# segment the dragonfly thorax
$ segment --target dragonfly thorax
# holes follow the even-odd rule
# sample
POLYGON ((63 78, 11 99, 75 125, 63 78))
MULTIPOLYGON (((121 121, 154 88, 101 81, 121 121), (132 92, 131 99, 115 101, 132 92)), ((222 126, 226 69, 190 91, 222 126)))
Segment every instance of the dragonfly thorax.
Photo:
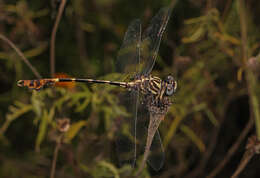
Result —
POLYGON ((127 88, 129 88, 131 90, 135 90, 140 92, 144 95, 158 95, 160 92, 162 84, 162 80, 158 77, 153 76, 149 75, 150 76, 143 76, 143 75, 136 78, 132 81, 127 83, 127 88))
POLYGON ((158 77, 149 75, 147 76, 145 76, 143 75, 138 77, 131 82, 128 82, 125 86, 131 90, 135 90, 140 92, 144 95, 150 95, 155 97, 156 99, 161 101, 164 96, 169 96, 173 95, 176 90, 177 86, 177 82, 174 80, 172 76, 168 76, 166 80, 162 80, 158 77))

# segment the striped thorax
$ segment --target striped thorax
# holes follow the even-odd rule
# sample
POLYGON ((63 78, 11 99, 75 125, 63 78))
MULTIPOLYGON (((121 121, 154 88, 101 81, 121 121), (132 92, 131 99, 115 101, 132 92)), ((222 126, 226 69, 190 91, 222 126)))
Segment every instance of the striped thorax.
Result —
POLYGON ((166 96, 171 96, 176 91, 177 87, 177 83, 173 78, 172 76, 168 76, 166 80, 162 80, 158 77, 149 75, 150 76, 141 76, 134 80, 134 81, 126 83, 126 88, 128 88, 131 90, 137 90, 141 92, 142 94, 147 95, 151 95, 155 96, 155 99, 159 101, 162 101, 163 97, 166 96))

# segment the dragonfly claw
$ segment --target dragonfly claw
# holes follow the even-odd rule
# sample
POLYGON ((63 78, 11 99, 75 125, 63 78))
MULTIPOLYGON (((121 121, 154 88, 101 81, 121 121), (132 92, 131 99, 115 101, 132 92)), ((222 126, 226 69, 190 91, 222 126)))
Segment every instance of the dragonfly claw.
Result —
POLYGON ((24 81, 23 80, 19 80, 18 82, 17 80, 17 86, 22 87, 24 86, 24 81))

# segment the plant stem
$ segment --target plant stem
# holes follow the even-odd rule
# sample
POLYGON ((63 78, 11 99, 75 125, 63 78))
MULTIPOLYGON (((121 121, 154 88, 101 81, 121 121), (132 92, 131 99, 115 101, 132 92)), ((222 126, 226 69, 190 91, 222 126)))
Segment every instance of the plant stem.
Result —
POLYGON ((52 32, 51 36, 50 53, 50 64, 51 76, 54 77, 55 71, 55 45, 56 35, 59 23, 65 6, 66 2, 66 0, 62 0, 59 8, 57 18, 56 18, 54 26, 52 32))
POLYGON ((0 34, 0 39, 1 39, 10 45, 21 58, 28 67, 29 67, 36 77, 40 79, 41 78, 42 78, 40 74, 38 72, 31 64, 26 58, 21 51, 17 48, 15 44, 6 37, 4 35, 0 34))
MULTIPOLYGON (((256 134, 259 141, 260 139, 260 119, 259 106, 259 102, 256 93, 255 88, 256 90, 256 78, 249 67, 245 67, 247 84, 248 86, 248 92, 250 103, 250 105, 251 115, 252 113, 255 120, 256 130, 256 134)), ((247 66, 246 64, 247 64, 249 54, 248 54, 247 35, 246 12, 245 5, 245 1, 243 0, 239 0, 239 4, 240 24, 241 31, 242 45, 242 58, 244 66, 247 66)))
POLYGON ((63 138, 63 134, 61 135, 57 138, 56 145, 54 152, 54 156, 53 158, 52 165, 51 169, 50 178, 54 178, 55 175, 56 165, 58 154, 61 144, 63 138))

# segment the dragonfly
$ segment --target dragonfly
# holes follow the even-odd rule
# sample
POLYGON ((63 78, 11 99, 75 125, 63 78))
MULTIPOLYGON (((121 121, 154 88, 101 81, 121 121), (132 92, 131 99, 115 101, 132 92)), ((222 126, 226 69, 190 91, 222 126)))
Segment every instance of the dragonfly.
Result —
POLYGON ((53 86, 57 83, 64 82, 74 82, 91 83, 115 85, 124 88, 128 92, 123 96, 128 98, 127 102, 124 103, 127 109, 130 113, 130 118, 123 120, 128 123, 130 136, 122 134, 118 136, 117 147, 117 151, 119 155, 119 161, 123 163, 129 161, 134 167, 136 164, 137 149, 142 142, 145 142, 142 161, 138 171, 139 172, 143 169, 147 161, 154 170, 158 170, 162 168, 164 161, 164 152, 158 128, 160 124, 172 103, 171 99, 177 88, 177 82, 171 74, 164 79, 151 75, 151 72, 156 60, 158 54, 160 43, 170 17, 172 11, 172 7, 165 7, 160 10, 152 19, 147 28, 142 32, 141 22, 140 19, 133 20, 130 24, 125 34, 122 46, 120 48, 116 62, 116 68, 121 77, 120 76, 121 81, 98 80, 82 78, 51 78, 31 80, 20 80, 17 82, 18 86, 38 90, 46 87, 53 86), (126 141, 127 139, 132 141, 126 141))

